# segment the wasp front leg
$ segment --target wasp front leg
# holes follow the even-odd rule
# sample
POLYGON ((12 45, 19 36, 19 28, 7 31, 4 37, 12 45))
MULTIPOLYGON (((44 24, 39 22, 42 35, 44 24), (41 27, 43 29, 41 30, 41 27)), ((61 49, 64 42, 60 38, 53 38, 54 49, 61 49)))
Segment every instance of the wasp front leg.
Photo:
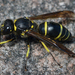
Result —
POLYGON ((28 60, 31 48, 30 45, 30 38, 28 36, 27 41, 27 49, 28 47, 27 51, 26 56, 25 62, 26 60, 25 67, 25 71, 27 71, 27 60, 28 60))
POLYGON ((12 35, 14 34, 11 34, 7 35, 2 35, 6 37, 2 38, 4 40, 6 40, 1 42, 1 37, 0 40, 0 45, 13 41, 15 38, 16 37, 12 35))

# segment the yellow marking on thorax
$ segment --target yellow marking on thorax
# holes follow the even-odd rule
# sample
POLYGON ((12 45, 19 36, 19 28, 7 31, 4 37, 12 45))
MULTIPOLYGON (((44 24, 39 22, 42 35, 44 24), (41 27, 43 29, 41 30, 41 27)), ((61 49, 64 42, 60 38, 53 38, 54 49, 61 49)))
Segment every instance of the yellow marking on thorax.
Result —
POLYGON ((23 36, 26 34, 23 32, 20 34, 23 36))
POLYGON ((15 22, 18 20, 14 20, 14 31, 16 31, 17 27, 16 28, 15 22))
POLYGON ((28 30, 25 31, 28 32, 28 30))
POLYGON ((25 18, 28 19, 28 17, 25 18))
POLYGON ((30 21, 33 23, 34 23, 34 21, 30 21))
POLYGON ((31 28, 35 27, 33 26, 32 24, 31 28))
POLYGON ((15 32, 17 28, 14 23, 14 30, 15 32))
POLYGON ((17 20, 16 18, 14 21, 14 24, 17 20))

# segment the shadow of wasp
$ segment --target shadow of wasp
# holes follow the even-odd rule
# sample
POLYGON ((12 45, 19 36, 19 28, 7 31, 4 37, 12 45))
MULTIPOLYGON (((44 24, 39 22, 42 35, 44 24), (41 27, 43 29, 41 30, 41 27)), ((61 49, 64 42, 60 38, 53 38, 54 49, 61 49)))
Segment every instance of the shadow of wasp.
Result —
MULTIPOLYGON (((1 26, 0 31, 0 35, 9 35, 13 33, 16 37, 19 35, 23 38, 28 38, 27 45, 28 49, 26 54, 26 58, 28 58, 30 50, 30 39, 29 37, 31 36, 35 38, 40 42, 41 42, 41 43, 47 51, 47 52, 51 54, 53 58, 59 66, 61 65, 55 60, 55 59, 46 45, 46 44, 55 46, 56 47, 68 54, 69 56, 74 57, 75 57, 75 53, 74 53, 67 48, 59 42, 66 42, 71 41, 73 37, 72 36, 72 35, 64 26, 59 23, 51 22, 44 22, 42 23, 38 26, 33 20, 43 19, 52 18, 60 18, 58 17, 63 18, 69 18, 70 20, 74 20, 75 14, 71 11, 59 11, 57 12, 49 13, 41 15, 30 17, 29 18, 25 17, 24 17, 14 20, 14 22, 10 19, 6 19, 2 25, 1 26)), ((5 41, 1 41, 0 43, 1 45, 10 41, 14 40, 15 38, 13 37, 5 41)), ((27 69, 25 65, 25 67, 25 72, 27 69)))

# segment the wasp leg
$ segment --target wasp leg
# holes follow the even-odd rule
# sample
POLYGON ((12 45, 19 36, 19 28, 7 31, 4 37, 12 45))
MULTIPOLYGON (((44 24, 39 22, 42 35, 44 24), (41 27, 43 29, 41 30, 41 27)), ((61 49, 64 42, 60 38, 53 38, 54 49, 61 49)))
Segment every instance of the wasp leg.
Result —
POLYGON ((27 45, 28 49, 26 54, 26 58, 28 58, 30 50, 30 45, 27 45))
POLYGON ((13 38, 11 39, 6 41, 0 42, 0 44, 4 44, 9 42, 13 40, 13 38))
POLYGON ((27 48, 26 59, 25 70, 26 72, 27 70, 27 62, 30 52, 30 48, 31 50, 30 45, 30 38, 28 38, 27 41, 27 46, 28 50, 27 48))
POLYGON ((41 43, 47 51, 49 53, 50 53, 54 60, 60 67, 61 69, 62 67, 56 60, 48 48, 45 44, 45 43, 41 41, 41 43))
POLYGON ((47 51, 49 54, 50 52, 50 51, 47 46, 46 46, 44 42, 41 41, 42 44, 47 51))
POLYGON ((10 42, 14 40, 15 40, 15 38, 14 34, 8 34, 10 35, 5 35, 5 37, 4 38, 2 36, 0 39, 0 45, 10 42), (2 38, 5 40, 1 42, 1 38, 2 38))
POLYGON ((30 50, 30 45, 27 45, 28 49, 26 55, 26 62, 25 67, 25 71, 27 71, 27 61, 29 56, 30 50))

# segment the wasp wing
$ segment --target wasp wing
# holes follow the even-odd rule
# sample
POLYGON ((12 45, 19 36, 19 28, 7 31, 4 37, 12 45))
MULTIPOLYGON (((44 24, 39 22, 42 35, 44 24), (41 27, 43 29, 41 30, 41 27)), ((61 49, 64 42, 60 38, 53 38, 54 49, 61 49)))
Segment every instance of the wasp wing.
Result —
POLYGON ((41 40, 41 41, 50 45, 52 45, 67 53, 69 55, 73 57, 75 56, 75 53, 74 53, 67 48, 63 45, 62 44, 55 41, 49 38, 49 40, 47 37, 43 36, 40 34, 31 30, 27 31, 29 32, 24 32, 27 33, 28 36, 32 36, 39 40, 41 40))
POLYGON ((30 20, 35 20, 42 19, 55 18, 75 18, 75 13, 71 11, 59 11, 55 12, 44 14, 36 16, 29 17, 30 20))

